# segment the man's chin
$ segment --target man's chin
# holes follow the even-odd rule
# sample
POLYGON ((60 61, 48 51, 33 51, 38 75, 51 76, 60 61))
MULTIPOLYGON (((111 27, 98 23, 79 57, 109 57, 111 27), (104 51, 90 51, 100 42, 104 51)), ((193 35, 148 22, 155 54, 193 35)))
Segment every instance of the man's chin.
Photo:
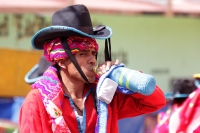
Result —
POLYGON ((94 83, 95 82, 95 78, 88 78, 89 83, 94 83))

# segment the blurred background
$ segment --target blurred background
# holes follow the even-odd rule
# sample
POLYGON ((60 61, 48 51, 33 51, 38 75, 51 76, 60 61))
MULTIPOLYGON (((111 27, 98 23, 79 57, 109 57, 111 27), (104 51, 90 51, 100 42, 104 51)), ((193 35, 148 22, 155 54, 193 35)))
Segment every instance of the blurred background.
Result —
MULTIPOLYGON (((24 78, 27 73, 34 65, 38 63, 43 51, 34 50, 31 45, 31 37, 40 29, 51 25, 51 17, 54 12, 59 9, 74 4, 83 4, 87 6, 91 14, 91 18, 94 26, 101 24, 111 27, 113 31, 113 35, 111 38, 113 60, 118 59, 122 62, 129 68, 151 74, 156 78, 157 84, 166 93, 173 91, 171 85, 172 80, 182 78, 193 78, 192 75, 199 72, 200 61, 198 61, 200 46, 200 0, 17 0, 0 0, 0 55, 1 59, 0 72, 0 133, 9 132, 17 132, 19 110, 24 98, 30 90, 30 85, 25 82, 24 78)), ((156 118, 159 111, 154 113, 137 117, 119 121, 119 129, 120 133, 151 133, 156 123, 156 118)), ((98 41, 100 47, 100 51, 98 55, 98 62, 102 62, 104 59, 103 49, 104 45, 104 41, 98 41)), ((167 106, 160 110, 166 110, 167 106)))

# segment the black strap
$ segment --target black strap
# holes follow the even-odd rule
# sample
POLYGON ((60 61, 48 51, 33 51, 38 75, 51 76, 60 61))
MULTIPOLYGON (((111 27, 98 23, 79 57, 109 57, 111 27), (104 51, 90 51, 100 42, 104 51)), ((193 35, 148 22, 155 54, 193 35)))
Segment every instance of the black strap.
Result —
POLYGON ((84 80, 88 83, 89 83, 88 79, 87 78, 78 64, 76 60, 72 54, 68 44, 66 40, 68 39, 64 38, 61 38, 61 41, 64 49, 66 53, 72 62, 79 72, 84 80))
POLYGON ((98 101, 97 97, 96 90, 94 90, 91 86, 90 84, 91 89, 92 93, 93 100, 94 98, 95 108, 98 116, 98 108, 97 110, 98 101))
POLYGON ((96 54, 96 61, 98 56, 98 51, 96 54))
POLYGON ((111 55, 111 43, 110 38, 109 38, 105 40, 105 47, 104 51, 105 57, 105 61, 111 61, 112 60, 111 55))
MULTIPOLYGON (((84 80, 88 83, 89 83, 88 79, 87 78, 81 69, 76 60, 72 54, 68 44, 66 40, 68 39, 64 38, 61 38, 61 42, 66 53, 70 59, 77 69, 81 75, 84 80)), ((98 102, 96 93, 92 87, 91 83, 90 86, 92 90, 92 95, 94 100, 95 106, 97 113, 98 115, 97 105, 97 100, 98 102)))

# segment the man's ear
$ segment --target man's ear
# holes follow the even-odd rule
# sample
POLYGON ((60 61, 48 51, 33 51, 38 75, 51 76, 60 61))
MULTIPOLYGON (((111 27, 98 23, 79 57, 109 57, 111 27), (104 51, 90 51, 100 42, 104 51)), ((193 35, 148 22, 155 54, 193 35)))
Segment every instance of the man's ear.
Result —
POLYGON ((66 60, 62 59, 61 59, 57 61, 58 65, 62 68, 66 69, 66 60))

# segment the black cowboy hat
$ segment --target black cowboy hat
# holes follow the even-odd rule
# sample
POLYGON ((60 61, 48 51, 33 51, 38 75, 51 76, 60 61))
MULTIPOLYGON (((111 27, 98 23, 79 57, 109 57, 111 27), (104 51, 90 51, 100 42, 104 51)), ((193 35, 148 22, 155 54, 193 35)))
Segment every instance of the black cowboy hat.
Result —
POLYGON ((184 79, 180 79, 174 80, 172 90, 173 88, 173 97, 176 98, 185 98, 189 96, 189 94, 193 92, 197 87, 195 86, 194 79, 186 78, 184 79))
POLYGON ((52 26, 47 27, 40 30, 33 36, 31 40, 32 46, 36 49, 43 49, 43 44, 48 40, 53 39, 59 37, 64 37, 76 35, 83 36, 85 36, 97 39, 104 39, 104 40, 108 38, 112 35, 112 31, 109 27, 101 25, 98 26, 93 28, 92 23, 90 16, 90 14, 86 6, 82 5, 83 4, 79 4, 77 5, 72 5, 57 11, 53 14, 52 19, 52 26))
POLYGON ((61 38, 61 42, 66 53, 81 75, 83 79, 87 82, 88 82, 88 80, 81 69, 76 60, 72 54, 66 40, 66 37, 71 36, 86 36, 91 38, 100 39, 104 39, 105 41, 105 51, 104 49, 105 55, 105 61, 111 61, 111 47, 110 38, 112 34, 112 30, 108 27, 103 25, 99 25, 99 26, 93 28, 92 23, 90 16, 90 14, 86 6, 81 4, 77 4, 79 5, 75 5, 69 6, 55 12, 52 17, 52 26, 47 27, 40 30, 33 36, 31 40, 32 46, 36 49, 43 49, 43 46, 46 41, 56 38, 61 38))
POLYGON ((188 78, 181 78, 179 79, 173 79, 172 82, 172 88, 173 92, 169 93, 167 93, 165 94, 166 100, 170 101, 173 103, 171 104, 176 104, 181 105, 188 97, 197 87, 195 85, 194 79, 188 78))
POLYGON ((165 95, 166 99, 184 99, 188 97, 190 93, 191 93, 197 88, 195 84, 195 80, 190 78, 181 78, 179 79, 173 79, 172 82, 172 88, 173 92, 171 93, 166 93, 165 95))

